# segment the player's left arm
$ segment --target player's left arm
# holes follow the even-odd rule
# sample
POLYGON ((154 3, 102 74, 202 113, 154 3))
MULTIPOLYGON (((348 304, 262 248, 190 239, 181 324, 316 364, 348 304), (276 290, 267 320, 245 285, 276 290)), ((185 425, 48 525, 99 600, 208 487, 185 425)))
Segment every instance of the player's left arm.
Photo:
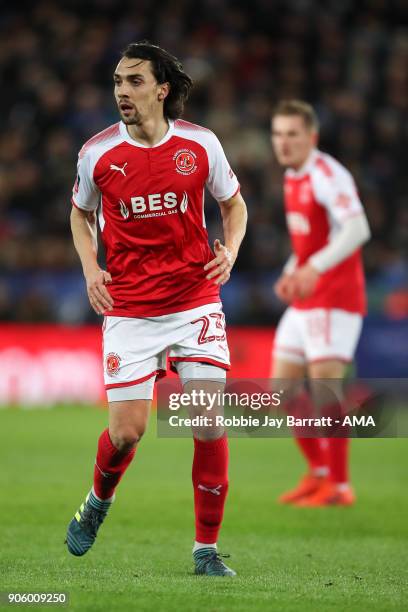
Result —
POLYGON ((217 238, 214 243, 214 250, 216 257, 203 268, 208 273, 206 279, 215 279, 214 283, 218 285, 223 285, 229 280, 232 268, 237 257, 239 249, 245 234, 247 221, 247 208, 244 200, 239 191, 236 194, 227 200, 219 202, 222 218, 224 238, 224 245, 217 238))
POLYGON ((328 184, 327 195, 324 205, 328 212, 339 226, 339 230, 329 241, 327 245, 312 255, 305 264, 297 269, 294 274, 297 293, 301 298, 309 297, 313 292, 319 279, 320 275, 334 267, 343 261, 369 240, 371 234, 366 214, 359 198, 351 175, 344 173, 328 184))
POLYGON ((305 298, 312 294, 315 288, 320 275, 340 263, 354 252, 358 248, 368 241, 370 237, 370 230, 366 216, 363 211, 362 213, 345 220, 337 234, 329 243, 329 244, 311 256, 306 263, 295 271, 294 278, 299 296, 305 298))

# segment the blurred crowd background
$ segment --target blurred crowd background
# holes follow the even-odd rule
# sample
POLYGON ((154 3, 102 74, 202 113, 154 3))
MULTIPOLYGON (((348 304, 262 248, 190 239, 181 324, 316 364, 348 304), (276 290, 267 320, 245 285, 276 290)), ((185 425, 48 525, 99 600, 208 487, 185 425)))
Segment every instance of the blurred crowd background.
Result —
MULTIPOLYGON (((3 5, 0 16, 0 66, 2 89, 0 100, 0 319, 7 321, 51 321, 77 323, 97 320, 88 306, 79 262, 72 246, 69 227, 70 199, 79 148, 90 136, 118 120, 112 94, 112 74, 121 50, 130 42, 148 38, 178 56, 196 84, 184 118, 215 130, 239 179, 250 213, 248 233, 232 279, 222 291, 228 322, 240 324, 275 324, 284 308, 274 296, 272 285, 289 253, 282 198, 282 173, 273 158, 269 139, 271 107, 281 98, 299 97, 315 105, 321 122, 321 148, 338 158, 353 173, 369 218, 373 238, 363 251, 368 279, 370 315, 398 319, 408 317, 408 280, 407 276, 408 222, 406 153, 408 136, 408 13, 406 0, 326 0, 254 0, 250 2, 221 0, 134 1, 98 0, 47 0, 3 5)), ((221 236, 217 204, 209 198, 205 206, 210 237, 221 236)))

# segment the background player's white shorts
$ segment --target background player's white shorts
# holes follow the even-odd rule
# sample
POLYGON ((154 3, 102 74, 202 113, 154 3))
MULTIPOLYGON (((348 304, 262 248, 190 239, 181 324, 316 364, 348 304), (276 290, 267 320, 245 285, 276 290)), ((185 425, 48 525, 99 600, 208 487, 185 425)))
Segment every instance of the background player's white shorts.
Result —
POLYGON ((109 401, 118 401, 128 399, 150 399, 153 394, 153 388, 156 377, 165 375, 168 357, 173 368, 180 362, 206 363, 216 367, 221 376, 225 376, 224 370, 228 370, 230 366, 229 353, 225 328, 225 320, 221 303, 214 303, 176 313, 146 318, 134 318, 106 316, 103 328, 103 350, 105 386, 109 401))
POLYGON ((329 309, 319 308, 304 310, 288 307, 281 319, 277 328, 274 345, 274 358, 301 364, 332 359, 348 362, 352 361, 362 328, 362 316, 357 313, 353 313, 338 309, 329 309))

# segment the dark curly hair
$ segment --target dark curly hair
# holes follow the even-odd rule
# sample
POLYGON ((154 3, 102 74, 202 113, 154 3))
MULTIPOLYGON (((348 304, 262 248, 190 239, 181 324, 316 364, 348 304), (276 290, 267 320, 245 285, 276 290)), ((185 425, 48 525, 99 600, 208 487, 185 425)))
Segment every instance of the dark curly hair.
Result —
POLYGON ((183 70, 182 65, 178 59, 165 50, 156 45, 144 40, 144 41, 129 44, 127 48, 122 52, 122 57, 135 59, 150 60, 154 76, 159 84, 167 82, 170 84, 170 91, 164 101, 164 114, 166 118, 173 119, 177 119, 183 115, 184 105, 188 98, 193 84, 192 79, 183 70))

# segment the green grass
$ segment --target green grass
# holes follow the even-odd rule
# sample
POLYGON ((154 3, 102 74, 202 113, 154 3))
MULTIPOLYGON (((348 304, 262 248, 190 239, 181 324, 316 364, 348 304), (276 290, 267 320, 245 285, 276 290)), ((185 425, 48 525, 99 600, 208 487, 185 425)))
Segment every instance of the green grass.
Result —
POLYGON ((295 482, 304 468, 291 440, 255 439, 231 439, 230 491, 219 550, 231 553, 230 565, 240 574, 237 579, 212 579, 192 576, 191 550, 193 535, 193 516, 190 479, 192 442, 185 439, 157 439, 153 421, 119 490, 113 510, 103 526, 94 549, 83 558, 70 557, 63 543, 67 524, 89 488, 97 437, 106 423, 106 412, 97 409, 64 407, 51 410, 0 410, 0 591, 39 592, 69 592, 69 611, 154 610, 173 612, 203 610, 207 612, 267 610, 286 611, 406 611, 408 598, 407 544, 408 524, 406 517, 408 494, 406 465, 408 440, 355 440, 352 446, 352 469, 359 502, 354 508, 304 509, 281 507, 275 503, 276 495, 295 482))

